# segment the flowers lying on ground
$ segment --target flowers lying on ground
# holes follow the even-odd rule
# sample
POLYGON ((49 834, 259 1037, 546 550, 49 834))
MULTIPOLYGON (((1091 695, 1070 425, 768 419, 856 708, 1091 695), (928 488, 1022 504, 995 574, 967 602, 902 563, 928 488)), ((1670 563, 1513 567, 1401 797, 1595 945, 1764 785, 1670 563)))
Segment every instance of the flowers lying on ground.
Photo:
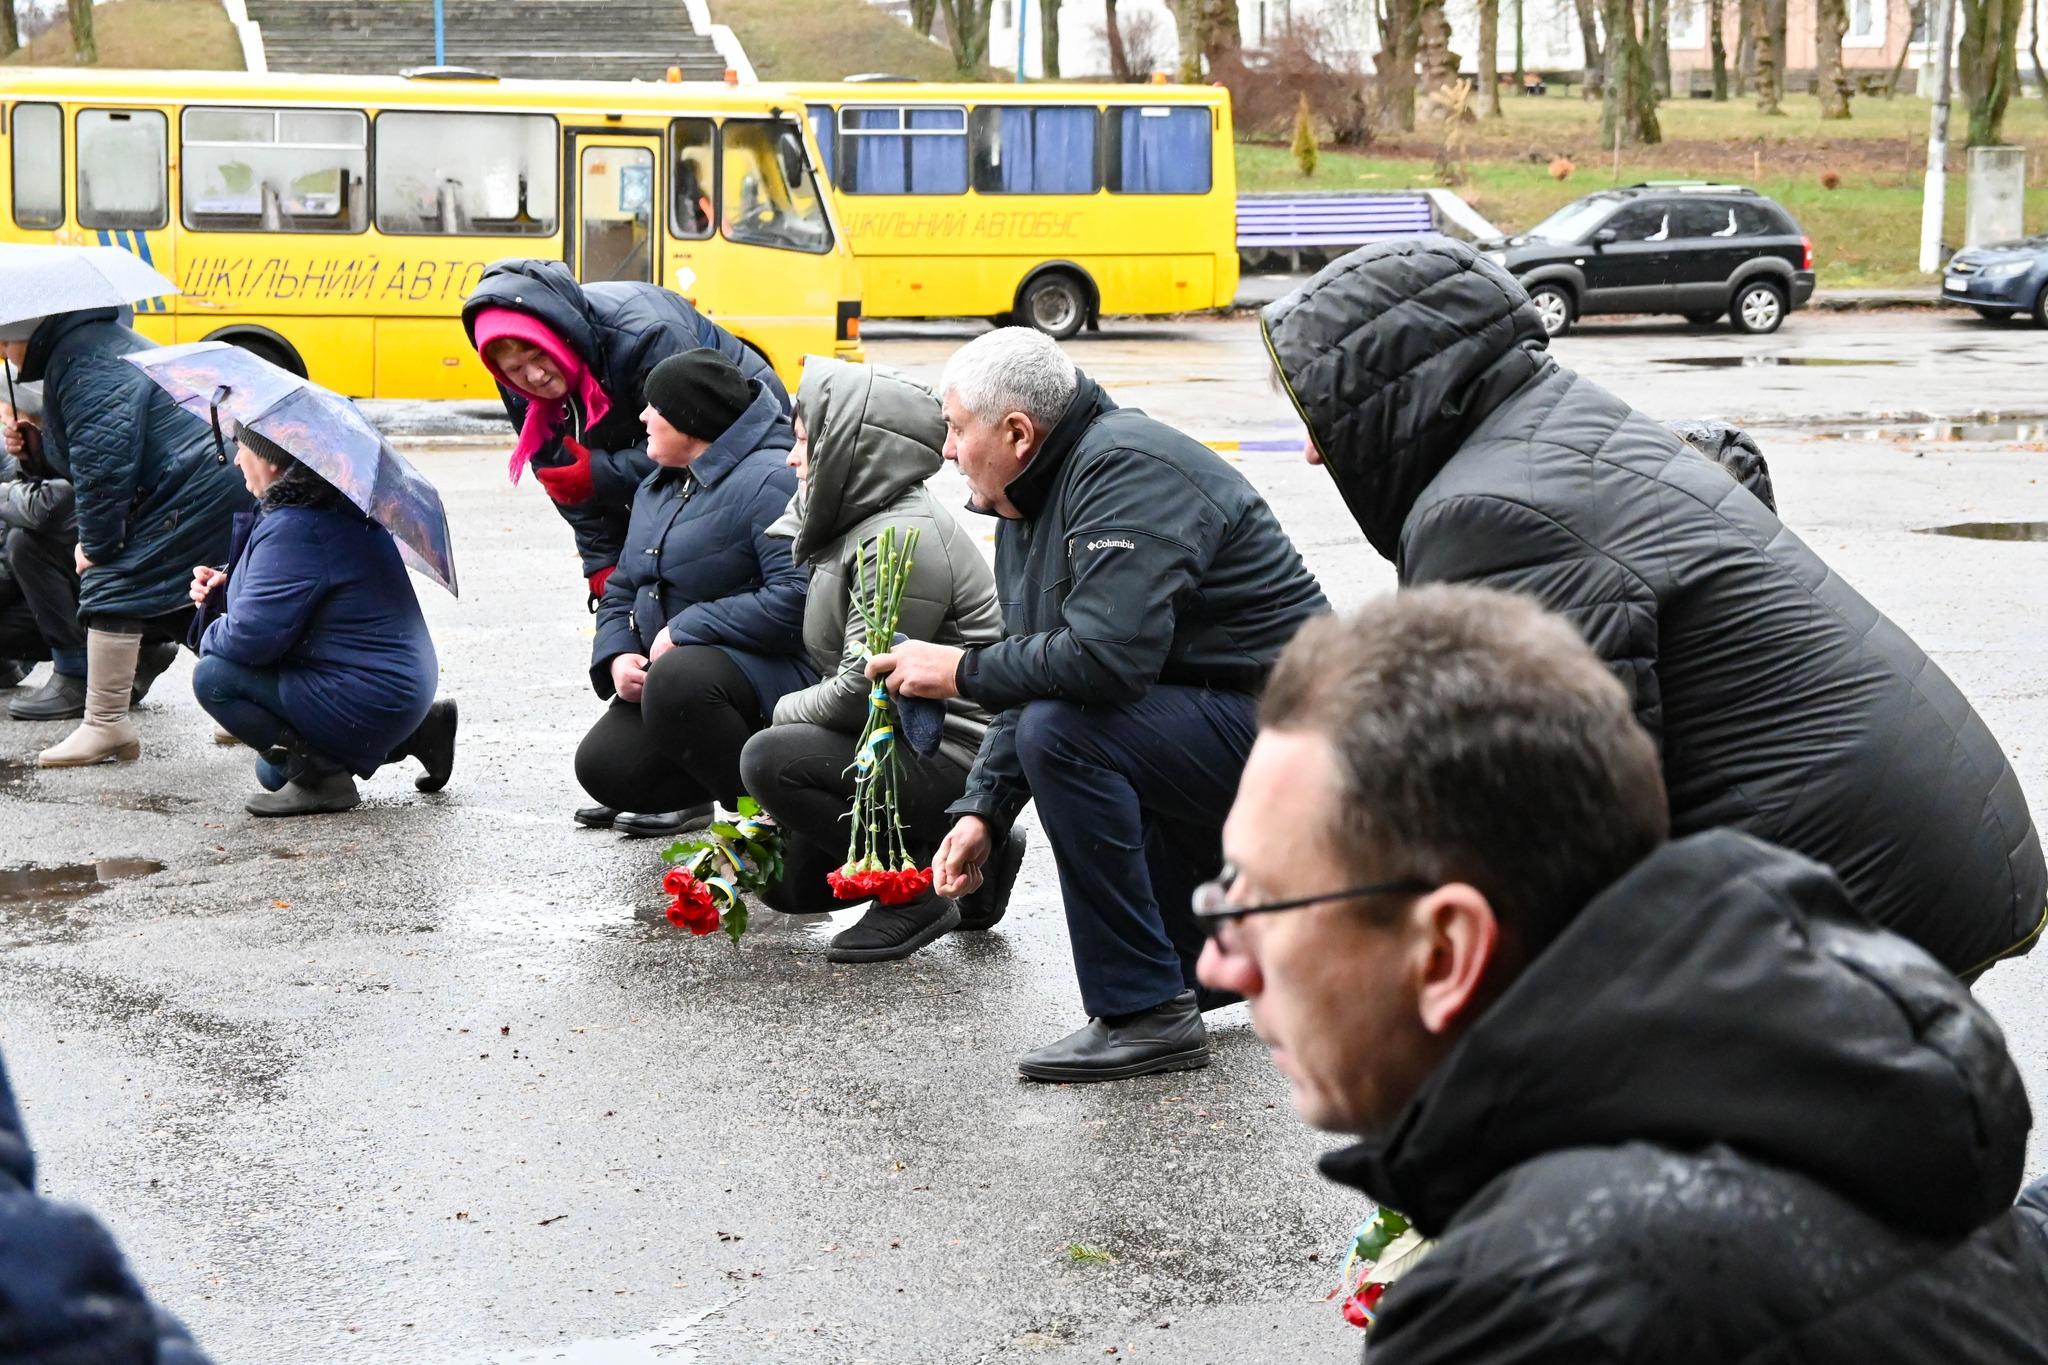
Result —
POLYGON ((1342 1295, 1341 1311, 1347 1323, 1364 1331, 1376 1320, 1381 1297, 1400 1274, 1412 1268, 1432 1246, 1399 1213, 1382 1208, 1355 1232, 1346 1258, 1341 1288, 1330 1296, 1342 1295))
POLYGON ((671 865, 663 877, 662 890, 673 898, 666 912, 669 922, 700 937, 723 929, 736 944, 749 925, 749 908, 742 892, 762 893, 782 877, 783 861, 780 834, 752 798, 740 799, 737 821, 713 823, 703 834, 673 843, 662 854, 671 865))

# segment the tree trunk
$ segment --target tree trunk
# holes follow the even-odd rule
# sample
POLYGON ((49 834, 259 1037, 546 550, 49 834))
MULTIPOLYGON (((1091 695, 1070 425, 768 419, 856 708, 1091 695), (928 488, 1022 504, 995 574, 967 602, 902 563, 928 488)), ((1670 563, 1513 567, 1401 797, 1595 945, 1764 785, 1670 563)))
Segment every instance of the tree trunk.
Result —
POLYGON ((1479 20, 1477 67, 1478 99, 1478 113, 1480 117, 1504 117, 1500 99, 1498 75, 1498 37, 1500 0, 1479 0, 1478 16, 1479 20))
POLYGON ((14 8, 14 0, 4 0, 4 15, 0 15, 0 56, 11 54, 21 46, 17 15, 14 8))
POLYGON ((1598 0, 1575 0, 1575 7, 1581 33, 1584 64, 1582 96, 1588 100, 1601 94, 1605 67, 1603 48, 1598 24, 1597 9, 1598 0))
POLYGON ((1851 117, 1850 100, 1852 88, 1844 63, 1842 43, 1849 26, 1847 0, 1817 0, 1815 9, 1817 66, 1816 89, 1820 104, 1820 117, 1824 120, 1843 120, 1851 117))
POLYGON ((1380 131, 1390 133, 1412 131, 1415 126, 1416 53, 1418 20, 1418 0, 1388 0, 1382 23, 1381 49, 1375 61, 1376 124, 1380 131))
MULTIPOLYGON (((1420 0, 1418 11, 1418 30, 1417 51, 1425 95, 1432 95, 1448 86, 1454 86, 1459 80, 1459 58, 1451 48, 1452 31, 1446 12, 1446 0, 1420 0)), ((1433 120, 1443 118, 1446 108, 1441 102, 1430 100, 1424 105, 1433 120)))
POLYGON ((1108 47, 1112 79, 1121 83, 1129 83, 1134 80, 1124 43, 1117 8, 1119 0, 1105 0, 1105 33, 1108 47))
POLYGON ((1174 15, 1179 56, 1179 81, 1184 84, 1200 84, 1203 79, 1199 8, 1202 0, 1172 0, 1171 8, 1174 15))
POLYGON ((1760 11, 1764 27, 1768 29, 1775 59, 1774 70, 1774 113, 1776 103, 1781 102, 1786 92, 1788 56, 1788 0, 1764 0, 1760 11))
POLYGON ((1672 90, 1669 44, 1669 0, 1645 0, 1644 13, 1643 41, 1651 67, 1655 88, 1661 98, 1669 98, 1672 90))
POLYGON ((2001 141, 2005 112, 2018 83, 2019 31, 2024 12, 2023 0, 1958 0, 1964 26, 1957 58, 1958 81, 1969 107, 1969 146, 1994 145, 2001 141))
POLYGON ((938 0, 909 0, 909 13, 913 29, 921 36, 929 39, 938 10, 938 0))
MULTIPOLYGON (((1782 51, 1778 27, 1772 23, 1773 0, 1761 0, 1754 34, 1755 46, 1755 73, 1754 80, 1758 111, 1769 116, 1782 114, 1781 102, 1783 92, 1782 51)), ((1779 15, 1783 13, 1782 0, 1774 0, 1779 15)))
POLYGON ((1236 0, 1195 0, 1202 18, 1198 31, 1202 53, 1212 79, 1233 70, 1241 64, 1242 39, 1236 0))
POLYGON ((1040 37, 1042 76, 1046 79, 1056 80, 1060 78, 1059 39, 1059 12, 1061 0, 1040 0, 1040 37))
POLYGON ((1525 87, 1526 70, 1525 59, 1525 43, 1524 0, 1513 0, 1513 13, 1515 28, 1514 64, 1513 77, 1513 89, 1519 95, 1525 87))
POLYGON ((68 0, 70 27, 74 44, 74 61, 79 64, 97 64, 98 56, 93 25, 92 0, 68 0))
POLYGON ((949 39, 959 73, 966 78, 979 78, 988 59, 989 29, 993 0, 938 0, 946 19, 949 39))
POLYGON ((1710 57, 1712 70, 1712 97, 1715 102, 1727 102, 1729 98, 1728 65, 1723 23, 1724 0, 1707 0, 1708 8, 1710 57))
POLYGON ((2029 52, 2035 74, 2038 87, 2044 99, 2048 99, 2048 71, 2044 71, 2038 44, 2039 0, 2030 0, 2031 7, 2028 27, 2029 37, 2029 52))
POLYGON ((1602 125, 1603 146, 1611 149, 1638 144, 1652 144, 1662 141, 1656 113, 1654 83, 1646 51, 1638 38, 1632 0, 1605 0, 1606 68, 1602 125))
POLYGON ((1761 10, 1761 0, 1734 0, 1738 8, 1738 27, 1736 73, 1733 94, 1738 97, 1754 92, 1756 73, 1756 37, 1761 26, 1758 20, 1761 10))
POLYGON ((1916 3, 1909 7, 1907 41, 1901 44, 1899 54, 1892 69, 1886 89, 1886 97, 1891 98, 1897 94, 1905 65, 1911 49, 1911 35, 1919 26, 1924 9, 1922 4, 1916 3))

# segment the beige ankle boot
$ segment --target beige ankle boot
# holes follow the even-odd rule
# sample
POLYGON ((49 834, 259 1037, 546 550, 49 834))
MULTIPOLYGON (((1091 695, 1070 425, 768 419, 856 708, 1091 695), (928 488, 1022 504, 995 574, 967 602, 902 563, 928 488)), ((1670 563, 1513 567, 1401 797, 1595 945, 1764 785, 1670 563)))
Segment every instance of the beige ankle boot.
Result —
POLYGON ((87 682, 84 720, 68 738, 39 755, 39 766, 47 768, 86 766, 113 760, 132 761, 140 756, 139 734, 128 715, 141 649, 141 635, 123 635, 89 628, 87 642, 87 682))

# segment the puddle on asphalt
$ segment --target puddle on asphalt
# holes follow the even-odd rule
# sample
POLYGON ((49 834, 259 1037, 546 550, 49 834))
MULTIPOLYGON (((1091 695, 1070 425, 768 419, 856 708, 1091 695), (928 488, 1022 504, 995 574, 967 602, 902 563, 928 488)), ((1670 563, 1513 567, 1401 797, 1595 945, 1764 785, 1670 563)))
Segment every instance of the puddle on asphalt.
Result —
POLYGON ((15 784, 23 782, 36 770, 34 765, 24 760, 0 759, 0 784, 15 784))
POLYGON ((163 870, 165 865, 161 861, 142 859, 107 859, 94 862, 54 867, 25 867, 0 870, 0 905, 24 903, 67 903, 82 900, 118 881, 151 875, 163 870))
POLYGON ((1985 420, 1981 421, 1944 421, 1868 427, 1848 427, 1825 429, 1813 433, 1819 439, 1850 439, 1929 442, 1934 443, 2031 443, 2048 441, 2048 420, 2018 421, 1985 420))
POLYGON ((1847 367, 1895 366, 1903 363, 1895 359, 1861 358, 1843 358, 1767 355, 1717 355, 1711 356, 1663 358, 1653 362, 1664 365, 1695 368, 1847 367))
POLYGON ((2025 522, 1968 522, 1919 529, 1922 533, 1982 540, 2015 542, 2048 541, 2048 522, 2029 521, 2025 522))
POLYGON ((644 1333, 628 1337, 568 1342, 553 1346, 520 1349, 491 1356, 488 1365, 676 1365, 701 1359, 701 1353, 691 1342, 704 1322, 737 1300, 729 1300, 690 1316, 664 1323, 644 1333))

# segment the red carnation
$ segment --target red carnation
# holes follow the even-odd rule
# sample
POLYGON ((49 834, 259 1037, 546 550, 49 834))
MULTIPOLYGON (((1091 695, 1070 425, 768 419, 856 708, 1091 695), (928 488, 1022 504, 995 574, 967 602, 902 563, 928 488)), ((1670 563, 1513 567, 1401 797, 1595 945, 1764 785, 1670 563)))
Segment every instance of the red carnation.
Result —
POLYGON ((932 869, 904 870, 880 874, 883 881, 877 892, 877 897, 883 905, 902 905, 918 899, 931 889, 933 878, 932 869))

